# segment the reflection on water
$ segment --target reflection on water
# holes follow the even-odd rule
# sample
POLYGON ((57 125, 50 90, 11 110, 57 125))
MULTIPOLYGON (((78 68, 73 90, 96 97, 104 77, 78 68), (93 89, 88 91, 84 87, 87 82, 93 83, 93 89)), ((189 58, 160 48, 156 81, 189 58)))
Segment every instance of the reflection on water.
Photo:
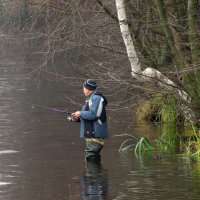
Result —
MULTIPOLYGON (((153 157, 147 157, 141 160, 134 157, 134 153, 126 154, 119 154, 118 149, 122 142, 122 138, 116 137, 112 137, 112 134, 121 134, 123 130, 120 124, 111 124, 111 134, 110 139, 106 140, 105 146, 102 152, 102 165, 91 164, 84 161, 84 142, 79 139, 79 128, 77 124, 70 124, 65 121, 65 114, 50 112, 44 109, 34 109, 28 106, 17 103, 22 100, 27 102, 45 105, 52 107, 60 107, 64 106, 64 102, 62 102, 60 97, 65 93, 70 91, 65 86, 52 83, 41 79, 39 87, 29 76, 23 76, 25 68, 22 60, 13 56, 6 59, 2 56, 0 66, 1 73, 0 76, 0 199, 13 200, 66 200, 95 199, 120 200, 127 200, 131 199, 140 200, 152 199, 156 200, 165 199, 185 199, 194 200, 199 199, 200 193, 200 164, 181 157, 162 157, 158 159, 153 157)), ((137 133, 138 129, 133 130, 137 133)))
POLYGON ((82 175, 80 177, 80 184, 81 198, 85 200, 86 199, 91 199, 98 200, 105 199, 108 193, 108 176, 106 172, 102 167, 101 163, 88 161, 87 163, 86 161, 86 168, 82 175))

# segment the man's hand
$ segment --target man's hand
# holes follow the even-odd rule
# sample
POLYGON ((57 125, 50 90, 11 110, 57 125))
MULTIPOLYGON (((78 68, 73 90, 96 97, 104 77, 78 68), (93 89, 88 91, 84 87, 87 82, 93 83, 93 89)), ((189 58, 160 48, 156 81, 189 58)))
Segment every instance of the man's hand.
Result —
POLYGON ((77 121, 79 119, 80 115, 80 111, 77 111, 71 114, 71 115, 74 121, 77 121))

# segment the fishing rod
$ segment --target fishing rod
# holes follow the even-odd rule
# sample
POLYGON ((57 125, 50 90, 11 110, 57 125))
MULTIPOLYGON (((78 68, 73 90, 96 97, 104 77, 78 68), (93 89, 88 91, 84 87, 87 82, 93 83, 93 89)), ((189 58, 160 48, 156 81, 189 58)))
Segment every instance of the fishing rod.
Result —
POLYGON ((59 112, 61 112, 67 114, 72 114, 72 112, 68 112, 67 109, 59 109, 46 106, 43 106, 35 104, 23 102, 19 102, 22 104, 25 104, 31 106, 33 107, 31 108, 39 107, 37 108, 42 108, 54 111, 59 112))

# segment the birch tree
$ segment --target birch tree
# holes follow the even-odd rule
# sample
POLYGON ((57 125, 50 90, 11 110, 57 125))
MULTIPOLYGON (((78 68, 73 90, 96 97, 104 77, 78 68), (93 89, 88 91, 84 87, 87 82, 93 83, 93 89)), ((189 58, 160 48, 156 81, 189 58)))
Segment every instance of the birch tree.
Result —
MULTIPOLYGON (((158 80, 158 85, 163 88, 166 89, 175 96, 183 100, 182 104, 182 108, 184 112, 186 118, 196 123, 199 123, 199 115, 191 109, 192 100, 196 99, 199 105, 200 99, 198 95, 200 91, 199 88, 199 84, 197 83, 195 90, 197 91, 197 96, 190 96, 195 93, 188 94, 183 88, 191 87, 191 83, 182 81, 182 88, 174 83, 174 82, 165 76, 159 71, 153 68, 149 67, 143 70, 142 69, 137 53, 135 49, 134 43, 132 38, 134 34, 134 29, 131 34, 126 13, 126 7, 130 6, 130 2, 125 0, 115 0, 118 17, 121 32, 126 48, 131 67, 132 77, 144 82, 154 79, 158 80)), ((157 7, 158 16, 161 21, 164 35, 165 35, 168 45, 176 61, 176 64, 180 65, 179 68, 189 67, 189 63, 185 63, 185 58, 183 58, 180 49, 176 45, 173 33, 169 26, 169 22, 167 18, 166 12, 164 9, 164 1, 155 1, 156 9, 157 7)), ((199 36, 196 29, 196 19, 195 15, 196 13, 197 1, 189 0, 187 13, 188 17, 188 26, 189 38, 191 53, 191 57, 194 64, 199 64, 199 36)), ((199 76, 199 70, 195 69, 194 76, 196 82, 200 81, 199 76)), ((189 77, 185 76, 185 79, 189 79, 190 75, 189 77)))

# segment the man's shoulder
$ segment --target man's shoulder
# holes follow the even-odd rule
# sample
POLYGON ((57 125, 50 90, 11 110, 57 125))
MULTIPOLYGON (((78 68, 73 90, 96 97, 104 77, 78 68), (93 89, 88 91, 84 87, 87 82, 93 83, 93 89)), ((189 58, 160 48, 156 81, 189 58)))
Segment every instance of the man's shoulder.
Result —
POLYGON ((95 92, 91 95, 90 99, 99 99, 104 98, 103 94, 97 91, 95 92))
POLYGON ((93 94, 90 99, 93 100, 98 100, 102 98, 102 96, 94 94, 93 94))
POLYGON ((95 91, 91 97, 91 100, 98 100, 103 99, 106 104, 107 104, 107 100, 103 94, 101 92, 97 91, 96 92, 95 91))

